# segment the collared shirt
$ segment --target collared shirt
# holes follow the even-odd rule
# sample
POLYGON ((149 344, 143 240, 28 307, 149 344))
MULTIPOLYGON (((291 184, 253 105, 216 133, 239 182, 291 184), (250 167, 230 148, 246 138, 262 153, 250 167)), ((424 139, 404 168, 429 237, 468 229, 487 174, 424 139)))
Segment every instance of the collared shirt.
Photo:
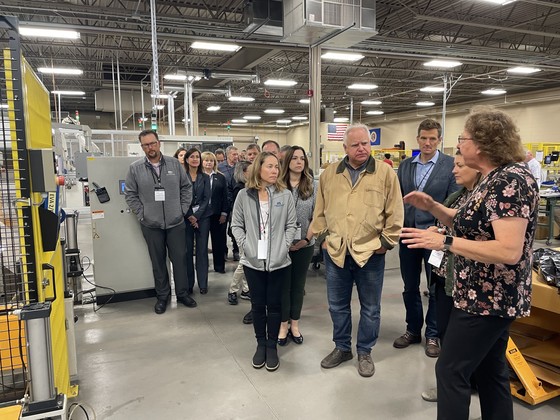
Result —
POLYGON ((356 183, 360 174, 366 167, 368 163, 372 158, 371 156, 361 165, 357 168, 353 168, 349 162, 348 156, 344 157, 344 162, 348 170, 351 177, 353 187, 356 183))
POLYGON ((433 170, 438 159, 440 153, 438 149, 435 154, 431 159, 424 163, 420 159, 420 154, 415 157, 411 163, 416 164, 415 169, 415 187, 417 191, 423 191, 423 190, 430 175, 433 170))

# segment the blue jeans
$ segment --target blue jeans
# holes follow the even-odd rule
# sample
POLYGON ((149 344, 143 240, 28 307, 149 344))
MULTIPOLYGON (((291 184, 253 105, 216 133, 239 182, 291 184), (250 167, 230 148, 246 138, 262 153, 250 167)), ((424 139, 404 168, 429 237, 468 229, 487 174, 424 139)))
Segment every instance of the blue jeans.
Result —
POLYGON ((426 327, 425 336, 428 338, 438 338, 436 306, 435 295, 435 285, 430 283, 430 278, 432 267, 428 262, 431 251, 423 249, 411 249, 400 242, 399 251, 401 275, 404 283, 403 300, 405 305, 407 330, 413 334, 419 336, 422 334, 422 329, 424 322, 422 300, 420 292, 420 288, 422 265, 424 261, 424 267, 427 274, 428 291, 429 291, 428 309, 426 315, 426 327))
POLYGON ((338 267, 331 259, 327 251, 323 250, 326 269, 327 293, 329 308, 333 325, 333 340, 338 349, 344 351, 351 351, 352 318, 351 313, 351 301, 353 285, 356 284, 360 305, 360 318, 357 337, 357 353, 362 354, 370 354, 377 340, 380 326, 380 318, 381 298, 384 274, 385 260, 385 254, 374 254, 362 268, 358 266, 350 255, 346 256, 344 268, 338 267))

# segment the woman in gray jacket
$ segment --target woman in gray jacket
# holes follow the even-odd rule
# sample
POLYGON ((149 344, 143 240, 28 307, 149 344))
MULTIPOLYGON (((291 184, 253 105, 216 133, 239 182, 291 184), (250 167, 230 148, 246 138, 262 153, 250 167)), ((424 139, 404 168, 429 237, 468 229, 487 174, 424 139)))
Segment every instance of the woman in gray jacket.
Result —
POLYGON ((246 188, 239 192, 233 209, 231 226, 233 235, 243 251, 241 261, 251 293, 251 299, 254 329, 257 342, 257 348, 252 361, 252 366, 258 369, 266 365, 266 370, 273 371, 278 368, 277 340, 281 319, 281 300, 283 284, 289 274, 291 261, 288 253, 296 231, 296 215, 293 197, 279 177, 279 162, 276 156, 271 153, 263 152, 256 157, 246 184, 246 188))

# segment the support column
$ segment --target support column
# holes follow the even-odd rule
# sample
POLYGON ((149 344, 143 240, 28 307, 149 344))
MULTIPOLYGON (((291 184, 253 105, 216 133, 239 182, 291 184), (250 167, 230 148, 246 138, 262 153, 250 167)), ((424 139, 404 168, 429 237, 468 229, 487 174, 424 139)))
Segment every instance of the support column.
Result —
POLYGON ((312 93, 310 98, 309 115, 310 148, 311 156, 310 162, 314 173, 318 174, 320 165, 319 166, 320 158, 320 118, 321 96, 321 49, 320 45, 310 46, 309 53, 309 61, 310 65, 309 76, 309 88, 312 93))

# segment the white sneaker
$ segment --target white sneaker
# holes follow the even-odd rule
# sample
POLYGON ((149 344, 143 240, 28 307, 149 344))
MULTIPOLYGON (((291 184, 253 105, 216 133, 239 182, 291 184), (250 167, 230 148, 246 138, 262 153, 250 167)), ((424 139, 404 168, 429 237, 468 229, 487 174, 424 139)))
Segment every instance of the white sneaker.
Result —
POLYGON ((422 392, 421 396, 423 400, 430 402, 437 402, 437 388, 432 388, 428 390, 423 392, 422 392))

